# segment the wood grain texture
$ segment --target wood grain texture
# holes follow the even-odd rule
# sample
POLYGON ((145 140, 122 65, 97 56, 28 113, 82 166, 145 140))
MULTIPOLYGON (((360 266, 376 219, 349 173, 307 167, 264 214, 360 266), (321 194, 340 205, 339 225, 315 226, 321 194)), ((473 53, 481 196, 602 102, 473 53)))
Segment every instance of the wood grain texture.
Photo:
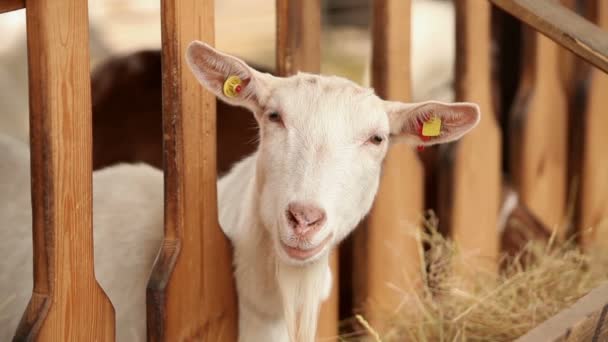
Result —
POLYGON ((493 3, 555 41, 604 71, 608 73, 608 33, 561 5, 558 1, 548 0, 491 0, 493 3))
MULTIPOLYGON (((593 66, 567 49, 560 49, 560 62, 559 69, 565 92, 568 109, 568 144, 567 190, 567 204, 565 224, 567 236, 575 232, 580 222, 581 214, 580 206, 581 200, 581 180, 583 145, 583 136, 587 103, 587 95, 593 66)), ((593 20, 590 16, 592 1, 587 1, 583 4, 573 0, 560 0, 566 7, 583 15, 589 20, 593 20)))
MULTIPOLYGON (((379 191, 366 224, 355 232, 353 258, 356 272, 355 279, 356 284, 355 304, 364 308, 366 317, 375 328, 383 331, 386 314, 395 310, 402 301, 404 294, 419 287, 421 282, 421 263, 418 236, 422 216, 424 178, 422 164, 413 148, 404 144, 395 144, 390 149, 385 161, 379 191)), ((372 37, 372 84, 377 94, 384 99, 406 101, 410 99, 410 28, 411 2, 407 0, 375 0, 373 4, 372 37)))
MULTIPOLYGON (((319 73, 321 66, 321 0, 276 0, 276 7, 277 14, 276 62, 278 75, 283 76, 293 75, 300 71, 314 73, 319 73)), ((330 265, 332 270, 333 282, 331 294, 327 301, 323 303, 319 317, 317 337, 323 339, 333 339, 337 337, 338 333, 339 307, 339 252, 336 248, 330 256, 330 265)))
POLYGON ((510 118, 510 164, 513 183, 523 203, 551 230, 557 230, 559 238, 564 236, 564 221, 566 208, 568 119, 566 93, 560 78, 559 59, 560 47, 546 37, 527 28, 524 33, 524 66, 519 87, 510 118))
POLYGON ((0 3, 0 13, 3 13, 21 9, 25 7, 25 1, 23 0, 2 0, 0 3))
POLYGON ((599 342, 608 340, 608 285, 604 284, 577 301, 574 305, 560 312, 523 336, 516 340, 516 342, 531 342, 542 341, 565 342, 577 342, 582 341, 599 342))
POLYGON ((152 341, 235 341, 237 334, 237 311, 230 245, 219 227, 217 219, 216 170, 216 102, 214 96, 203 89, 186 66, 184 56, 187 45, 196 39, 213 44, 214 30, 214 9, 212 0, 163 0, 161 4, 162 32, 163 106, 163 131, 165 183, 165 237, 148 285, 147 299, 148 309, 148 339, 152 341))
POLYGON ((276 0, 277 19, 276 40, 276 50, 277 58, 276 62, 278 74, 283 76, 296 74, 299 71, 303 71, 315 73, 320 73, 321 46, 320 42, 321 28, 321 9, 320 0, 276 0))
MULTIPOLYGON (((560 49, 559 58, 560 77, 563 83, 568 99, 571 99, 575 94, 580 68, 578 66, 583 60, 579 58, 573 53, 566 49, 560 49)), ((560 0, 563 6, 569 10, 577 13, 577 0, 560 0)))
MULTIPOLYGON (((608 136, 605 131, 608 127, 608 114, 606 110, 608 106, 608 75, 595 68, 591 73, 587 97, 587 106, 584 118, 582 153, 581 192, 580 215, 579 227, 583 230, 594 228, 592 232, 582 232, 582 244, 587 247, 593 243, 598 243, 603 246, 608 245, 608 161, 605 150, 608 145, 608 136)), ((595 0, 597 24, 608 30, 608 2, 603 0, 595 0)))
POLYGON ((88 13, 86 0, 29 0, 26 14, 28 45, 32 192, 34 256, 34 287, 32 297, 18 327, 15 340, 66 341, 113 341, 115 337, 114 310, 108 298, 95 279, 93 259, 92 210, 92 161, 91 104, 88 39, 88 13))
POLYGON ((481 120, 478 126, 457 143, 443 146, 440 153, 438 210, 441 228, 448 230, 462 252, 464 264, 455 264, 465 267, 458 270, 482 268, 494 273, 497 269, 497 260, 499 249, 499 237, 497 229, 497 222, 501 201, 501 135, 497 125, 496 115, 493 106, 491 84, 490 37, 490 4, 485 1, 463 0, 455 3, 456 13, 457 46, 456 73, 456 97, 458 101, 468 101, 478 103, 481 109, 481 120))

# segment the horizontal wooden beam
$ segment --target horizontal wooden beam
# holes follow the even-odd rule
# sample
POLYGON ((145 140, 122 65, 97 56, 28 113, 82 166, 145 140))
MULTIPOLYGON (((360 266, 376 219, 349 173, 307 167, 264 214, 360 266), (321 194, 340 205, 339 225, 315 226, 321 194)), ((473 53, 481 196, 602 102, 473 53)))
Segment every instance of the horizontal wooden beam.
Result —
POLYGON ((25 0, 4 0, 0 2, 0 13, 3 13, 21 9, 26 7, 25 6, 25 0))
POLYGON ((552 341, 606 341, 608 338, 608 284, 604 284, 590 292, 590 293, 579 300, 569 308, 564 310, 521 337, 515 342, 552 341))
POLYGON ((608 33, 557 2, 550 0, 489 0, 494 4, 553 40, 608 74, 608 33))

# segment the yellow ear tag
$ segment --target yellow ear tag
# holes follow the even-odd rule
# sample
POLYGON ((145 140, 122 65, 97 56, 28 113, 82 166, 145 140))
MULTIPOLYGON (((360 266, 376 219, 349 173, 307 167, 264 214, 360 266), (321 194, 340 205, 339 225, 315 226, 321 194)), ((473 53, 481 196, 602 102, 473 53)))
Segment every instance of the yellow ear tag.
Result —
POLYGON ((435 137, 440 135, 441 131, 441 125, 442 123, 440 118, 438 117, 433 117, 428 121, 423 123, 422 131, 422 135, 426 137, 435 137))
POLYGON ((242 90, 242 81, 238 76, 232 75, 226 79, 223 85, 223 92, 225 96, 230 97, 236 97, 242 90))

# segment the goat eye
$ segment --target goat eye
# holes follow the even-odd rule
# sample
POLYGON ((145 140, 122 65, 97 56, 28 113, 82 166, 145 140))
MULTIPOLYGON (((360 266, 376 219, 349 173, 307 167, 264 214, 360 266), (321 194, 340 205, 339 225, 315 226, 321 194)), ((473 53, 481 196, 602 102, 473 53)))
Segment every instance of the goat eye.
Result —
POLYGON ((271 112, 268 116, 269 121, 274 122, 281 122, 281 117, 279 113, 277 112, 271 112))
POLYGON ((379 145, 384 141, 384 137, 383 137, 379 135, 373 135, 369 140, 369 142, 375 145, 379 145))

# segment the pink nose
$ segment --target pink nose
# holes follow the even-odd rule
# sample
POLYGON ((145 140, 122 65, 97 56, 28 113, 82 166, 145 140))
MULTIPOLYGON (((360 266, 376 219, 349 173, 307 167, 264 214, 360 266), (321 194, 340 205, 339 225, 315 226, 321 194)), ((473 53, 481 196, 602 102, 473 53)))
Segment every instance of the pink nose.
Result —
POLYGON ((289 224, 296 234, 301 237, 308 238, 315 234, 323 225, 326 220, 326 215, 324 210, 313 205, 297 202, 293 202, 288 205, 288 209, 286 213, 289 224))

